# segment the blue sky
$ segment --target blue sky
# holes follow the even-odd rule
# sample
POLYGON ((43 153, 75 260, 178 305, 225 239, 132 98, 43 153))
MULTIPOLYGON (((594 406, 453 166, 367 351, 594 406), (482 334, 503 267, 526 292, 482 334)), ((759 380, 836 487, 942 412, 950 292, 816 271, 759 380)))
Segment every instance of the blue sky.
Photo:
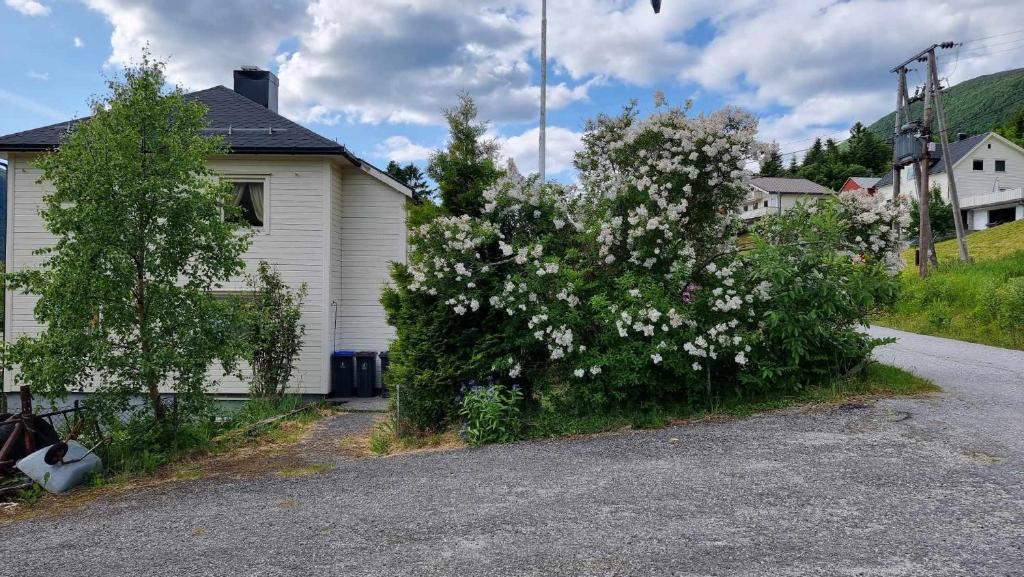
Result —
MULTIPOLYGON (((239 0, 166 2, 157 0, 0 0, 0 64, 6 72, 0 87, 0 135, 87 114, 87 98, 105 91, 104 82, 149 45, 156 56, 168 59, 169 78, 193 90, 231 82, 232 68, 251 63, 276 71, 281 79, 281 112, 323 134, 341 141, 363 157, 382 165, 392 158, 422 164, 429 150, 443 144, 446 133, 439 113, 463 89, 474 96, 507 155, 526 171, 536 167, 536 117, 539 76, 539 0, 376 0, 239 0)), ((761 116, 761 138, 778 141, 784 153, 806 148, 814 136, 841 136, 854 120, 872 121, 890 108, 894 86, 888 68, 926 45, 948 39, 969 41, 961 48, 941 54, 942 73, 954 82, 1015 66, 1024 52, 1024 3, 1009 1, 754 1, 665 0, 661 15, 654 16, 647 0, 552 0, 549 9, 549 173, 565 181, 572 178, 570 161, 586 119, 600 113, 615 113, 633 97, 648 111, 657 89, 677 104, 692 98, 695 111, 711 111, 729 103, 746 107, 761 116)))

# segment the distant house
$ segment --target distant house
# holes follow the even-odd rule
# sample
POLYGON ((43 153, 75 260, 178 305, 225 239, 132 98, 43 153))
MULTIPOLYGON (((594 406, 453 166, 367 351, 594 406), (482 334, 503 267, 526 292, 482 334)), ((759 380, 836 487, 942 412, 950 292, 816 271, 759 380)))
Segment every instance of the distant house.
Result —
MULTIPOLYGON (((394 336, 379 299, 383 285, 388 281, 390 262, 406 262, 405 206, 413 191, 340 145, 278 114, 278 78, 268 71, 245 69, 234 72, 234 89, 218 86, 185 95, 207 107, 208 134, 222 136, 231 151, 209 159, 209 166, 233 186, 243 217, 254 230, 252 245, 243 257, 250 272, 261 259, 270 262, 293 289, 305 283, 309 291, 301 312, 306 332, 291 384, 292 392, 318 396, 331 395, 330 354, 337 349, 385 350, 394 336)), ((6 245, 7 265, 11 271, 36 269, 44 258, 36 252, 53 244, 56 240, 37 213, 45 196, 54 190, 34 162, 42 154, 59 147, 61 137, 73 124, 67 122, 0 137, 0 155, 5 155, 10 166, 5 195, 10 209, 6 245)), ((32 313, 38 296, 7 291, 5 297, 7 343, 42 330, 32 313)), ((214 392, 223 395, 246 394, 248 384, 232 376, 222 377, 214 392)), ((242 278, 235 278, 220 290, 228 294, 246 289, 242 278)), ((5 371, 5 390, 14 391, 14 371, 5 371)))
POLYGON ((873 195, 877 190, 877 184, 881 178, 877 177, 868 177, 858 176, 856 177, 849 177, 839 190, 839 192, 850 192, 860 190, 864 190, 873 195))
MULTIPOLYGON (((950 143, 950 155, 962 213, 967 230, 980 230, 1006 222, 1024 219, 1024 149, 994 132, 989 132, 973 136, 958 135, 957 139, 950 143)), ((944 199, 949 202, 946 159, 942 158, 941 151, 937 150, 931 153, 933 157, 929 171, 929 186, 938 186, 944 199)), ((902 169, 901 194, 913 198, 917 197, 915 168, 911 166, 902 169)), ((882 198, 891 199, 893 195, 892 172, 881 178, 875 187, 882 198)))
POLYGON ((751 179, 748 183, 748 194, 739 208, 738 213, 741 220, 752 221, 768 214, 780 214, 799 203, 810 202, 816 202, 828 195, 836 194, 832 190, 804 178, 762 177, 751 179))

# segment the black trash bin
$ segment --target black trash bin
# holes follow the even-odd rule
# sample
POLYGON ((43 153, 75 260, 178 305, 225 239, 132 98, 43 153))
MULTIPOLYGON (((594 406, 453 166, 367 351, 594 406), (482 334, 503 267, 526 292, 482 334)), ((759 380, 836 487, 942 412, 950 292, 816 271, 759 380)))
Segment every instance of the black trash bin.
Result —
POLYGON ((333 353, 331 359, 331 388, 329 396, 333 398, 348 397, 354 397, 356 392, 355 351, 347 350, 338 350, 333 353))
POLYGON ((382 397, 388 397, 388 390, 386 384, 385 378, 389 364, 389 355, 388 351, 379 352, 381 377, 380 380, 380 392, 382 397))
POLYGON ((376 377, 376 361, 377 353, 373 351, 361 351, 356 354, 355 360, 356 362, 356 396, 361 397, 370 397, 374 395, 377 380, 376 377))

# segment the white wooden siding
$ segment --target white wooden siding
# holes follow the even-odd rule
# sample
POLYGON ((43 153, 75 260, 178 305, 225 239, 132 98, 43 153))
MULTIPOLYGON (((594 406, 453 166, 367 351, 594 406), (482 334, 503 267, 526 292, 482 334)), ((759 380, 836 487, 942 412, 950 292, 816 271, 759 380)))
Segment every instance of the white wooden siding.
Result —
MULTIPOLYGON (((308 293, 301 312, 306 334, 293 381, 293 391, 309 394, 323 394, 329 390, 329 362, 330 348, 385 351, 395 333, 386 323, 379 293, 389 278, 389 263, 406 261, 405 196, 365 172, 342 161, 322 157, 233 155, 211 159, 210 166, 219 173, 236 179, 254 175, 267 179, 266 200, 269 228, 254 235, 253 244, 243 257, 251 273, 261 259, 270 262, 293 289, 306 282, 308 293)), ((9 271, 38 267, 42 258, 31 253, 54 242, 38 214, 42 198, 51 187, 36 182, 42 173, 31 165, 35 155, 10 154, 8 197, 9 208, 7 258, 9 271)), ((26 334, 37 334, 41 328, 32 315, 36 296, 6 293, 6 337, 9 341, 26 334)), ((211 376, 217 380, 216 394, 246 394, 247 383, 211 367, 211 376)), ((229 293, 247 288, 241 276, 219 289, 229 293)), ((13 389, 13 372, 6 373, 6 388, 13 389)))
MULTIPOLYGON (((341 267, 338 290, 332 289, 340 305, 336 337, 337 349, 384 351, 394 337, 394 330, 386 323, 383 308, 380 303, 381 290, 389 280, 390 262, 406 262, 406 244, 405 203, 407 197, 355 167, 335 165, 341 173, 341 202, 340 215, 336 210, 333 217, 337 219, 332 226, 338 234, 341 267)), ((332 263, 339 259, 332 255, 332 263)))
MULTIPOLYGON (((243 257, 250 273, 255 271, 259 261, 265 260, 277 269, 286 283, 295 290, 305 282, 308 291, 302 307, 302 321, 305 326, 305 337, 292 380, 291 390, 298 393, 321 394, 326 392, 327 379, 323 361, 326 352, 323 345, 326 285, 324 272, 326 221, 324 209, 328 196, 325 184, 328 164, 321 157, 246 155, 233 155, 210 160, 210 166, 218 173, 236 178, 269 175, 265 202, 268 207, 269 230, 254 234, 252 245, 243 257)), ((247 383, 234 377, 216 374, 220 381, 217 392, 231 394, 247 393, 247 383)), ((244 281, 240 278, 224 286, 225 290, 240 290, 245 288, 244 281)))
MULTIPOLYGON (((327 290, 324 271, 326 226, 328 221, 324 213, 328 164, 324 159, 305 157, 230 156, 211 160, 211 167, 220 173, 234 176, 257 175, 268 176, 269 232, 257 234, 244 258, 251 272, 260 260, 266 260, 275 266, 289 285, 296 288, 305 282, 309 291, 303 306, 302 319, 306 327, 306 336, 293 380, 295 392, 318 394, 326 392, 327 375, 324 370, 324 298, 327 290)), ((51 189, 49 184, 36 184, 42 173, 31 164, 36 155, 11 154, 9 167, 8 267, 11 271, 38 267, 42 259, 31 252, 53 243, 53 237, 45 230, 38 212, 44 194, 51 189)), ((24 334, 36 334, 42 328, 33 317, 33 307, 38 297, 7 292, 5 296, 8 310, 6 337, 9 342, 24 334)), ((215 391, 219 393, 247 393, 247 384, 233 377, 224 377, 215 391)), ((240 277, 222 287, 226 292, 246 288, 240 277)), ((13 387, 13 373, 8 371, 4 382, 9 391, 13 387)))

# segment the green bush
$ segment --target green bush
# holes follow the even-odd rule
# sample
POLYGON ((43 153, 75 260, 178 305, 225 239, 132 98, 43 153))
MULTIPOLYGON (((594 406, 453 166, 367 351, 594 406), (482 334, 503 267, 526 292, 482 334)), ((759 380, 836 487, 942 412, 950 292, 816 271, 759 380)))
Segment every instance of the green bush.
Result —
POLYGON ((518 386, 506 387, 497 385, 471 387, 465 392, 460 411, 461 416, 465 419, 463 434, 465 439, 470 445, 475 446, 491 443, 505 443, 517 440, 521 425, 519 418, 519 405, 523 398, 522 392, 518 386))
POLYGON ((756 235, 754 251, 742 252, 734 245, 739 224, 730 215, 747 193, 739 178, 747 158, 756 153, 754 118, 734 108, 691 119, 684 109, 661 110, 643 120, 630 108, 618 117, 601 117, 589 124, 576 160, 581 186, 566 187, 519 176, 512 170, 485 194, 480 216, 440 216, 412 230, 408 265, 396 265, 382 302, 397 333, 387 381, 399 387, 394 396, 401 432, 432 433, 451 425, 466 408, 456 400, 461 384, 489 376, 523 384, 524 401, 553 403, 561 413, 589 414, 613 407, 636 409, 641 421, 658 421, 656 405, 705 403, 724 392, 786 390, 842 372, 863 358, 876 343, 858 330, 872 310, 890 304, 898 285, 893 279, 901 208, 880 204, 866 195, 849 195, 770 220, 756 235))

